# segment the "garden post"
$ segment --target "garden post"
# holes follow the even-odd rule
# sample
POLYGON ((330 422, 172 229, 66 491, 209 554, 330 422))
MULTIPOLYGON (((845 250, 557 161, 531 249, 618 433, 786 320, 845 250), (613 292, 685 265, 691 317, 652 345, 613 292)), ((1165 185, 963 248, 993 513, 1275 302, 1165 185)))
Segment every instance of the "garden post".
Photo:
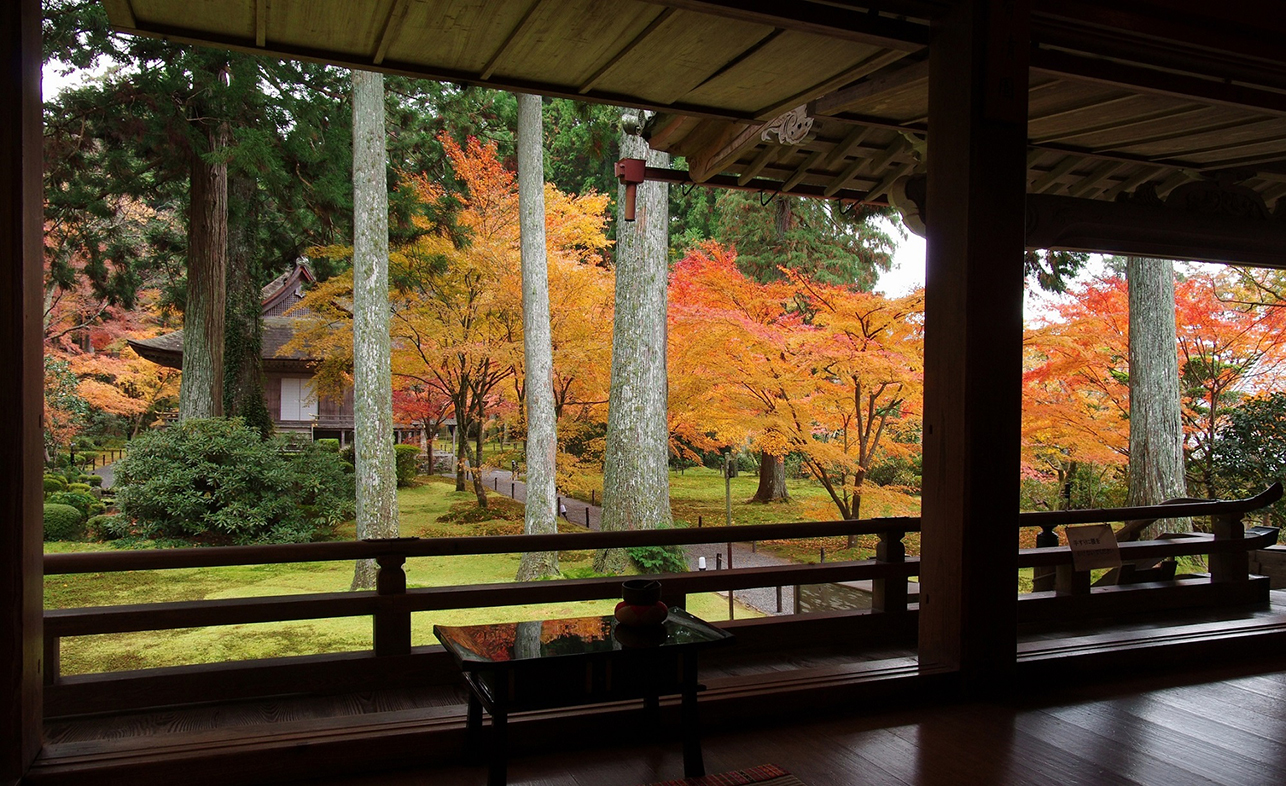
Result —
POLYGON ((375 654, 381 656, 410 654, 411 646, 411 613, 402 602, 406 592, 406 577, 403 568, 406 558, 404 554, 383 554, 377 556, 378 572, 376 582, 377 598, 373 634, 375 654))
MULTIPOLYGON (((872 610, 879 612, 905 612, 907 608, 907 580, 904 575, 890 578, 877 578, 873 580, 872 610)), ((883 563, 905 563, 905 545, 903 541, 904 532, 896 530, 886 530, 880 533, 876 551, 876 560, 883 563)))
MULTIPOLYGON (((1209 555, 1209 567, 1212 582, 1247 582, 1250 568, 1249 553, 1243 549, 1234 552, 1222 553, 1213 553, 1209 555)), ((1241 513, 1212 516, 1212 527, 1215 540, 1244 540, 1244 527, 1241 513)))

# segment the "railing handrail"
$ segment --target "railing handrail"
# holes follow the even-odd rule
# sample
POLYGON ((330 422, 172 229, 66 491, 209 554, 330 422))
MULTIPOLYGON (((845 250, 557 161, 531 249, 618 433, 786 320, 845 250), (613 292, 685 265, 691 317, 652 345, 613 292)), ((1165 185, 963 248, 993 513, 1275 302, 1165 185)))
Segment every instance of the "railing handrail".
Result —
MULTIPOLYGON (((921 531, 920 517, 892 517, 888 518, 719 527, 530 535, 483 536, 327 542, 323 543, 212 547, 110 552, 88 552, 45 555, 44 560, 45 575, 97 572, 111 572, 366 559, 394 552, 410 557, 450 556, 717 543, 921 531)), ((1019 527, 1052 528, 1056 526, 1158 518, 1236 514, 1264 508, 1282 498, 1282 485, 1277 482, 1260 494, 1245 499, 1184 502, 1173 504, 1102 509, 1019 513, 1019 527)))
POLYGON ((108 552, 86 552, 45 555, 45 575, 96 572, 107 572, 366 559, 394 552, 411 557, 455 556, 650 546, 701 544, 919 531, 920 518, 905 517, 764 525, 528 535, 474 536, 327 542, 323 543, 209 547, 108 552))
POLYGON ((1281 482, 1277 482, 1253 497, 1228 500, 1188 500, 1163 503, 1159 505, 1080 510, 1023 512, 1019 514, 1021 527, 1035 527, 1050 528, 1071 524, 1105 523, 1109 522, 1236 514, 1249 512, 1266 507, 1281 499, 1283 490, 1281 482))

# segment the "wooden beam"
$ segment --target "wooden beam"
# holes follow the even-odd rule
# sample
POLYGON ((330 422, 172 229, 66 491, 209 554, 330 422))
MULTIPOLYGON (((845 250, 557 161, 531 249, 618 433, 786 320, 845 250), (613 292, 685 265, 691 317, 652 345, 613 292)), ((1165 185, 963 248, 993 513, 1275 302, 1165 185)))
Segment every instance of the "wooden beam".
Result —
POLYGON ((809 169, 822 157, 823 151, 813 151, 805 160, 783 183, 781 188, 782 192, 789 192, 802 181, 807 174, 809 169))
POLYGON ((1074 197, 1088 196, 1102 180, 1110 176, 1128 164, 1109 161, 1103 163, 1088 175, 1069 188, 1068 195, 1074 197))
POLYGON ((870 14, 864 9, 848 9, 837 5, 807 2, 785 3, 772 0, 645 0, 650 2, 713 16, 750 22, 908 52, 919 50, 928 44, 929 29, 926 25, 870 14))
POLYGON ((1030 186, 1029 190, 1036 193, 1040 193, 1053 184, 1060 178, 1070 172, 1078 165, 1082 163, 1082 159, 1073 155, 1068 155, 1055 165, 1047 172, 1039 176, 1030 186))
MULTIPOLYGON (((1169 120, 1177 121, 1190 115, 1210 111, 1210 107, 1202 105, 1190 105, 1179 108, 1150 113, 1125 121, 1106 122, 1090 126, 1062 131, 1045 135, 1033 135, 1029 138, 1034 142, 1058 142, 1108 131, 1119 131, 1160 121, 1169 120)), ((1132 140, 1129 144, 1137 143, 1132 140)))
POLYGON ((599 81, 619 64, 623 59, 637 48, 653 33, 673 16, 677 9, 673 8, 665 8, 653 18, 649 24, 627 44, 615 53, 600 67, 584 81, 578 90, 581 95, 590 91, 599 81))
POLYGON ((831 197, 838 193, 869 161, 869 159, 858 158, 851 163, 824 188, 824 196, 831 197))
POLYGON ((736 126, 730 126, 724 135, 717 138, 702 152, 689 156, 689 171, 695 183, 702 183, 711 176, 720 172, 730 163, 736 160, 745 152, 760 143, 760 134, 764 123, 751 123, 738 130, 736 126))
POLYGON ((10 119, 0 126, 0 362, 5 370, 0 381, 0 449, 0 582, 0 694, 6 698, 0 702, 0 783, 17 783, 40 750, 42 734, 42 551, 43 385, 41 305, 43 286, 41 44, 41 0, 14 0, 0 5, 0 62, 4 63, 4 76, 0 81, 0 106, 5 107, 10 119))
POLYGON ((1113 255, 1132 255, 1184 260, 1207 261, 1286 269, 1286 259, 1280 251, 1286 247, 1286 224, 1276 221, 1190 211, 1159 205, 1033 194, 1027 197, 1028 225, 1026 243, 1032 248, 1072 250, 1113 255))
POLYGON ((269 0, 253 0, 255 13, 255 36, 256 46, 261 47, 266 46, 267 7, 269 0))
POLYGON ((1109 189, 1104 193, 1103 198, 1109 201, 1114 200, 1120 193, 1127 193, 1136 187, 1149 180, 1164 170, 1158 166, 1143 166, 1135 174, 1123 180, 1115 186, 1109 189))
POLYGON ((919 662, 922 672, 953 671, 966 694, 992 695, 1012 689, 1016 654, 1017 599, 1012 578, 1017 570, 1012 531, 1018 525, 1023 323, 1022 319, 1028 99, 1029 3, 1022 0, 963 0, 936 21, 930 55, 930 130, 932 153, 928 160, 924 434, 919 662))
POLYGON ((859 127, 851 130, 848 135, 835 146, 827 156, 823 165, 828 168, 836 165, 841 161, 867 137, 872 129, 868 127, 859 127))
POLYGON ((906 56, 907 52, 897 51, 886 51, 870 56, 852 67, 842 70, 823 81, 786 99, 778 101, 757 111, 756 118, 764 120, 770 120, 784 112, 811 101, 837 88, 841 87, 876 71, 906 56))
POLYGON ((779 146, 770 145, 764 148, 746 169, 737 177, 737 184, 740 186, 745 186, 759 174, 768 163, 775 159, 783 148, 779 146))
POLYGON ((1032 53, 1031 67, 1034 74, 1045 74, 1072 80, 1114 86, 1148 94, 1200 100, 1207 104, 1253 109, 1278 116, 1286 116, 1286 93, 1265 90, 1223 81, 1146 68, 1106 59, 1080 56, 1063 51, 1048 49, 1035 49, 1032 53))
POLYGON ((520 36, 544 0, 534 0, 530 6, 505 39, 495 51, 481 70, 478 78, 485 81, 490 79, 500 60, 505 54, 514 41, 520 36))
POLYGON ((132 27, 136 27, 137 23, 130 0, 103 0, 103 3, 113 23, 119 26, 132 27))
POLYGON ((1079 103, 1071 107, 1030 117, 1029 124, 1077 114, 1137 99, 1137 94, 1127 93, 1123 95, 1118 95, 1105 99, 1100 98, 1085 102, 1079 103))
POLYGON ((878 75, 859 84, 836 91, 817 99, 814 105, 814 110, 817 115, 829 115, 853 105, 928 80, 928 59, 901 67, 890 73, 878 75))
MULTIPOLYGON (((375 65, 383 62, 390 46, 397 38, 409 9, 409 0, 396 0, 385 21, 376 52, 373 58, 375 65)), ((268 0, 260 0, 262 4, 268 0)))
POLYGON ((887 175, 874 187, 868 191, 866 198, 869 201, 874 201, 887 194, 894 184, 898 179, 911 173, 915 168, 915 162, 906 162, 887 175))

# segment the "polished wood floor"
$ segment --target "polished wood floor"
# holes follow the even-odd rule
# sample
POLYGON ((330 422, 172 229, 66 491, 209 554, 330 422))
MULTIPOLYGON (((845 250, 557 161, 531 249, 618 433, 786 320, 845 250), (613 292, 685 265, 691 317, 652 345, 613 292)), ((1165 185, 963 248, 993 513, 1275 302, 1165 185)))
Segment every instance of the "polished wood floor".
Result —
MULTIPOLYGON (((704 737, 707 768, 711 773, 773 762, 813 786, 919 786, 1112 784, 1262 786, 1286 784, 1286 657, 1282 658, 1277 671, 1271 662, 1233 670, 1202 669, 1175 676, 1113 680, 1110 684, 1040 692, 1038 699, 1023 698, 875 712, 857 706, 849 716, 715 730, 704 737)), ((631 786, 682 777, 682 760, 677 740, 631 740, 609 747, 579 748, 569 739, 564 751, 517 755, 510 764, 510 783, 516 786, 631 786)), ((479 766, 446 766, 416 771, 307 782, 315 786, 480 786, 486 778, 479 766)))

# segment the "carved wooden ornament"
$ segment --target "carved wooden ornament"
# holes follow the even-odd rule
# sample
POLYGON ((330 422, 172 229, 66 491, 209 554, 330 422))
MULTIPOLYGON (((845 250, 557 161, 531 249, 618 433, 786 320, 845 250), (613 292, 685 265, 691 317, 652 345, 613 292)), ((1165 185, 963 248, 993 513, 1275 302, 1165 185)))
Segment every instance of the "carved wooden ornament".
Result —
POLYGON ((762 141, 769 142, 769 134, 776 134, 779 144, 792 146, 802 143, 813 126, 814 119, 807 114, 807 105, 802 105, 780 115, 764 126, 760 136, 762 141))

